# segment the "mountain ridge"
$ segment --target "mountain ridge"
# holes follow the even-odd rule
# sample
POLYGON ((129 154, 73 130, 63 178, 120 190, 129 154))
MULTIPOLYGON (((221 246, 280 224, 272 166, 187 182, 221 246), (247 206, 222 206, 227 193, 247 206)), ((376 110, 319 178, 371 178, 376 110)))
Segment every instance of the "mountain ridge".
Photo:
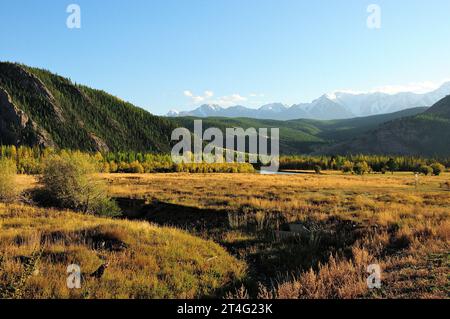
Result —
POLYGON ((170 133, 174 128, 172 123, 164 118, 157 117, 144 110, 104 92, 72 83, 69 79, 53 74, 48 71, 14 63, 0 62, 0 144, 24 145, 76 149, 91 151, 120 151, 125 150, 170 152, 170 133))
POLYGON ((321 149, 316 153, 331 154, 340 154, 344 155, 353 154, 382 154, 399 155, 422 156, 435 157, 450 156, 450 112, 450 94, 436 103, 426 111, 417 115, 413 116, 396 119, 382 124, 375 129, 349 140, 321 149))
POLYGON ((392 113, 403 110, 418 107, 430 106, 446 96, 450 94, 450 82, 446 82, 438 88, 430 92, 421 94, 410 92, 402 92, 395 94, 390 94, 378 92, 354 94, 355 93, 336 92, 332 95, 325 94, 309 103, 304 103, 294 104, 290 106, 280 103, 273 103, 264 105, 256 109, 250 108, 243 106, 236 106, 225 108, 218 105, 214 105, 204 104, 194 110, 185 112, 169 112, 166 116, 173 117, 193 116, 204 117, 250 117, 258 119, 288 120, 299 119, 310 119, 325 120, 344 119, 392 113), (269 108, 272 106, 278 106, 275 108, 269 108))
POLYGON ((311 153, 318 149, 325 147, 331 144, 342 142, 376 128, 381 124, 400 118, 421 114, 427 110, 427 107, 409 109, 393 113, 373 116, 348 119, 323 121, 319 120, 303 119, 284 121, 266 119, 242 118, 211 117, 207 118, 195 117, 180 117, 173 119, 179 126, 185 127, 192 131, 194 129, 193 125, 194 119, 201 119, 203 128, 204 129, 213 127, 220 128, 224 133, 227 127, 241 127, 245 129, 252 127, 257 129, 260 128, 280 128, 280 150, 282 154, 288 154, 311 153))

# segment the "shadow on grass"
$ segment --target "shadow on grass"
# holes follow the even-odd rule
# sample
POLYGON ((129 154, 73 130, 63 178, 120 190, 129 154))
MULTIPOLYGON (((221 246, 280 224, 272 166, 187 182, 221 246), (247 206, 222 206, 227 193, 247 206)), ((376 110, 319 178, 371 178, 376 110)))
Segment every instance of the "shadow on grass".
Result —
MULTIPOLYGON (((279 212, 268 212, 263 221, 256 217, 257 212, 245 207, 238 211, 217 210, 192 207, 156 201, 149 202, 144 199, 116 198, 125 218, 144 220, 160 225, 181 228, 197 236, 214 241, 222 246, 231 254, 247 263, 249 267, 247 278, 243 281, 251 296, 256 296, 259 282, 270 286, 281 276, 289 275, 312 268, 317 269, 320 263, 325 264, 331 255, 339 255, 350 259, 352 255, 351 247, 357 239, 362 237, 363 230, 357 225, 351 222, 331 218, 325 221, 306 220, 300 223, 308 232, 282 239, 276 235, 279 230, 286 232, 289 225, 283 214, 279 212)), ((231 287, 224 287, 223 291, 235 289, 243 283, 238 283, 231 287)))

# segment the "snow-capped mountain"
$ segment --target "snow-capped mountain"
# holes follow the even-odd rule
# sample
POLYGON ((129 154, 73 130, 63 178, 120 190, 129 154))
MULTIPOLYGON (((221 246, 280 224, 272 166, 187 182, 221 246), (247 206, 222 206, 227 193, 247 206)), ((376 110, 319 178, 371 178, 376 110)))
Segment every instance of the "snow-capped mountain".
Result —
MULTIPOLYGON (((185 112, 171 111, 166 116, 173 117, 186 116, 205 117, 209 117, 218 116, 215 114, 219 114, 228 109, 226 109, 221 107, 221 106, 213 104, 204 104, 194 110, 189 112, 185 112)), ((226 116, 224 115, 218 115, 221 116, 226 116)))
POLYGON ((259 108, 259 111, 269 112, 276 113, 280 113, 285 111, 289 108, 287 105, 280 103, 271 103, 273 104, 268 104, 264 105, 259 108))
POLYGON ((342 119, 383 114, 397 112, 406 109, 424 106, 430 106, 446 96, 450 94, 450 82, 447 82, 437 89, 431 92, 423 94, 419 94, 411 92, 403 92, 395 94, 388 94, 379 92, 358 94, 341 92, 337 92, 331 95, 326 94, 309 103, 302 103, 289 106, 279 103, 275 103, 264 105, 257 109, 248 108, 243 106, 233 106, 228 108, 224 108, 218 105, 211 105, 205 104, 192 111, 186 112, 177 112, 171 111, 166 115, 170 117, 186 116, 207 117, 248 117, 262 119, 287 120, 304 118, 321 120, 342 119))
POLYGON ((170 110, 167 114, 168 117, 175 117, 180 116, 180 112, 176 110, 170 110))
POLYGON ((328 95, 324 95, 319 98, 315 100, 311 103, 305 106, 304 109, 308 115, 305 117, 309 118, 326 120, 337 119, 342 119, 354 117, 354 114, 350 111, 349 111, 345 105, 340 104, 333 100, 328 95))
POLYGON ((393 95, 382 93, 357 94, 359 95, 336 92, 335 102, 345 106, 348 110, 350 112, 357 116, 367 116, 387 113, 391 113, 414 107, 423 106, 429 106, 433 104, 450 93, 450 86, 447 88, 443 87, 427 94, 419 94, 407 92, 404 92, 393 95))

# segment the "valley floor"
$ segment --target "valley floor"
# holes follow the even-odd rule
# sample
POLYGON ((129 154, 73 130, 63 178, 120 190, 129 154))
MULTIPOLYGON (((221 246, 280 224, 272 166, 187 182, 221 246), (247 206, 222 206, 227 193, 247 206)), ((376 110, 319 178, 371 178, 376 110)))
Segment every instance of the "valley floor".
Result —
MULTIPOLYGON (((450 175, 421 177, 417 186, 412 173, 357 176, 327 171, 320 175, 305 171, 295 175, 220 174, 105 174, 100 176, 108 181, 111 195, 116 198, 127 218, 135 221, 106 219, 20 204, 0 207, 0 249, 2 256, 0 284, 10 287, 5 293, 10 295, 40 298, 103 298, 112 296, 130 298, 162 298, 218 296, 236 298, 256 297, 263 298, 449 298, 450 175), (66 268, 69 263, 79 263, 90 274, 103 260, 109 260, 111 265, 100 280, 87 279, 85 289, 74 292, 65 288, 66 268), (374 263, 381 267, 381 289, 367 288, 367 267, 374 263), (37 253, 41 260, 38 273, 30 272, 23 282, 19 279, 27 270, 27 258, 32 260, 37 253), (100 247, 96 246, 97 241, 107 244, 100 247)), ((24 187, 38 187, 33 177, 21 176, 24 187)))

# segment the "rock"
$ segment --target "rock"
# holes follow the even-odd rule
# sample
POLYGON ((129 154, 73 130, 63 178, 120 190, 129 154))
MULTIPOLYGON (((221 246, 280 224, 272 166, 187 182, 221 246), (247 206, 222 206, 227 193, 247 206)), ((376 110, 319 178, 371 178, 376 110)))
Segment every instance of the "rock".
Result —
POLYGON ((0 143, 7 145, 22 145, 20 144, 37 145, 47 147, 54 147, 55 144, 48 132, 38 126, 35 122, 30 119, 28 115, 17 107, 13 102, 7 91, 0 87, 0 143))

